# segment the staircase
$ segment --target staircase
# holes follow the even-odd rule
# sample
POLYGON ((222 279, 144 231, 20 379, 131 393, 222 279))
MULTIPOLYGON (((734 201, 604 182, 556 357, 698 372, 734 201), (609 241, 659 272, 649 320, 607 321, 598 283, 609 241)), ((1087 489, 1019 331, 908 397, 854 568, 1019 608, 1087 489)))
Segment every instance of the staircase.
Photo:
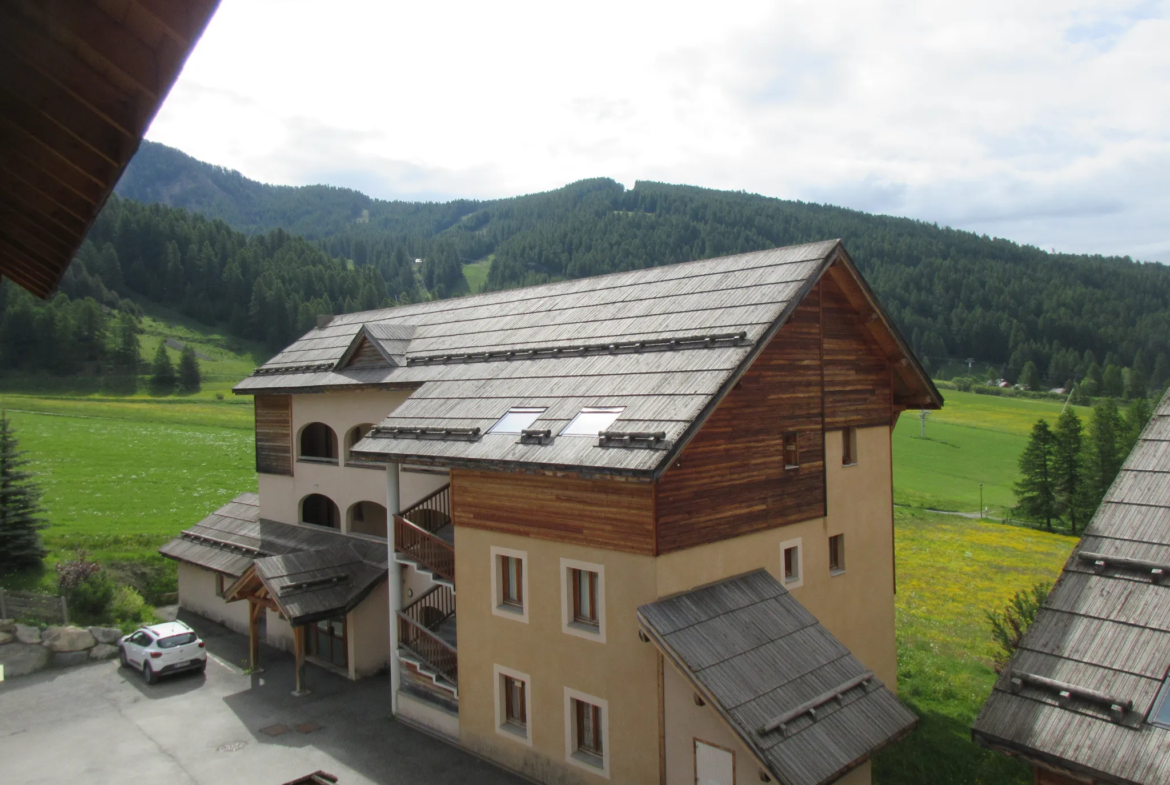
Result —
POLYGON ((448 484, 394 516, 395 554, 396 561, 413 565, 417 569, 431 577, 435 582, 446 586, 454 591, 455 571, 454 528, 451 523, 450 504, 450 485, 448 484))

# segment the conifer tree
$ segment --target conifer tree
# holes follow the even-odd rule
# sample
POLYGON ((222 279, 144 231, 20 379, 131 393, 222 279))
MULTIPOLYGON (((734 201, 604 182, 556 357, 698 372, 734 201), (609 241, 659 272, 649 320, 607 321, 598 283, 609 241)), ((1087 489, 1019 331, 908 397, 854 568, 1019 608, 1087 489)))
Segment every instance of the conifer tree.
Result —
POLYGON ((1020 377, 1020 384, 1027 390, 1035 391, 1039 389, 1040 385, 1040 380, 1038 370, 1036 364, 1030 360, 1024 364, 1020 377))
POLYGON ((201 385, 201 370, 194 349, 188 344, 184 348, 181 354, 178 375, 180 389, 184 392, 192 393, 200 391, 201 385))
POLYGON ((1086 396, 1095 397, 1103 394, 1102 389, 1102 372, 1100 366, 1095 362, 1091 362, 1082 383, 1082 388, 1086 396))
POLYGON ((29 462, 19 447, 13 428, 5 413, 0 412, 0 573, 38 566, 46 554, 39 532, 47 526, 42 516, 43 509, 40 504, 41 492, 32 472, 23 469, 29 462))
POLYGON ((1072 408, 1066 408, 1061 414, 1053 431, 1052 465, 1057 513, 1068 522, 1073 533, 1084 528, 1093 512, 1092 495, 1088 486, 1085 465, 1082 425, 1078 416, 1072 408))
POLYGON ((1122 460, 1119 443, 1122 438, 1123 425, 1115 402, 1110 398, 1104 398, 1095 404, 1089 427, 1089 438, 1086 446, 1089 483, 1092 493, 1092 503, 1095 508, 1103 498, 1118 473, 1122 460))
POLYGON ((117 332, 117 342, 113 356, 115 373, 121 377, 121 386, 124 392, 132 394, 136 391, 139 360, 139 353, 138 328, 134 317, 128 313, 122 313, 120 317, 117 332))
POLYGON ((156 394, 164 395, 173 393, 176 381, 175 369, 166 350, 165 340, 159 342, 158 349, 152 362, 152 370, 151 385, 152 391, 156 394))
POLYGON ((1043 520, 1048 529, 1052 530, 1052 519, 1058 515, 1053 458, 1053 433, 1045 420, 1041 419, 1035 424, 1027 446, 1018 461, 1022 479, 1016 482, 1017 512, 1034 520, 1043 520))
POLYGON ((1121 368, 1114 364, 1106 365, 1102 378, 1102 386, 1103 394, 1112 397, 1122 397, 1125 391, 1123 378, 1121 368))
POLYGON ((1119 453, 1122 463, 1136 444, 1142 431, 1145 427, 1153 413, 1150 401, 1143 397, 1132 401, 1126 409, 1123 419, 1123 438, 1120 442, 1119 453))

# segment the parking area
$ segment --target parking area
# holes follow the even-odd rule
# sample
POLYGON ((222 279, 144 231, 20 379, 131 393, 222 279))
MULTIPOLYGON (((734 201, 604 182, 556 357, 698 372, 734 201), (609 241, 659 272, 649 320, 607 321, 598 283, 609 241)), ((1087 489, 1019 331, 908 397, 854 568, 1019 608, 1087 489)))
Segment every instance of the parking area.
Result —
POLYGON ((207 642, 210 660, 205 674, 189 673, 147 686, 136 672, 121 668, 113 661, 42 673, 0 683, 0 781, 16 783, 141 783, 277 785, 318 770, 338 775, 340 785, 423 783, 430 785, 517 785, 525 781, 389 718, 389 678, 379 677, 356 683, 312 665, 308 667, 309 696, 293 697, 293 661, 290 655, 267 648, 262 649, 263 673, 246 675, 247 639, 196 617, 183 617, 207 642))

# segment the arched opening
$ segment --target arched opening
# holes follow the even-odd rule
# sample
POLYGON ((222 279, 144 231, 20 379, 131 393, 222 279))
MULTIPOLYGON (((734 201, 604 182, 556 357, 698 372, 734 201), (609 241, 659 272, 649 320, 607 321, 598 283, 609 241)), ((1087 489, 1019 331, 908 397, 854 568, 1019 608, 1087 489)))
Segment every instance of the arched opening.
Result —
POLYGON ((332 500, 322 494, 310 494, 301 501, 301 522, 335 529, 339 528, 340 519, 338 507, 332 500))
POLYGON ((368 434, 374 425, 366 423, 358 425, 353 427, 347 432, 345 440, 345 460, 347 464, 354 463, 362 463, 361 459, 351 456, 351 451, 354 445, 368 434))
POLYGON ((387 511, 383 505, 368 501, 360 501, 351 506, 348 513, 348 528, 350 532, 375 536, 383 538, 387 538, 387 511))
POLYGON ((307 425, 302 429, 299 442, 300 449, 298 459, 303 461, 337 463, 338 455, 337 439, 333 429, 323 423, 315 422, 307 425))

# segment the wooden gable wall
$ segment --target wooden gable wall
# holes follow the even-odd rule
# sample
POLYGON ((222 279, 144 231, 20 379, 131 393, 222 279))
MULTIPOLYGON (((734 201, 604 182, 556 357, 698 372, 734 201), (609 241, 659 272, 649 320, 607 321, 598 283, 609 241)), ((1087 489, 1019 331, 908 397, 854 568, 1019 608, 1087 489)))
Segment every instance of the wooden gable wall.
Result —
POLYGON ((820 287, 812 291, 690 442, 676 462, 657 483, 657 553, 665 553, 817 517, 825 514, 822 411, 820 287), (801 465, 796 469, 785 469, 784 432, 797 431, 801 465))
POLYGON ((893 400, 891 367, 883 352, 865 325, 863 318, 848 301, 834 276, 826 274, 818 286, 822 300, 823 348, 825 385, 825 430, 834 430, 849 426, 861 427, 891 424, 893 400))
POLYGON ((451 469, 452 514, 454 525, 575 544, 649 555, 654 553, 653 485, 645 482, 626 482, 615 480, 451 469))
POLYGON ((256 468, 258 472, 291 476, 293 471, 292 418, 292 404, 290 395, 256 395, 254 399, 255 413, 255 440, 256 468))
POLYGON ((387 367, 389 364, 378 349, 374 345, 368 337, 363 337, 359 345, 347 363, 346 367, 356 368, 373 367, 387 367))

